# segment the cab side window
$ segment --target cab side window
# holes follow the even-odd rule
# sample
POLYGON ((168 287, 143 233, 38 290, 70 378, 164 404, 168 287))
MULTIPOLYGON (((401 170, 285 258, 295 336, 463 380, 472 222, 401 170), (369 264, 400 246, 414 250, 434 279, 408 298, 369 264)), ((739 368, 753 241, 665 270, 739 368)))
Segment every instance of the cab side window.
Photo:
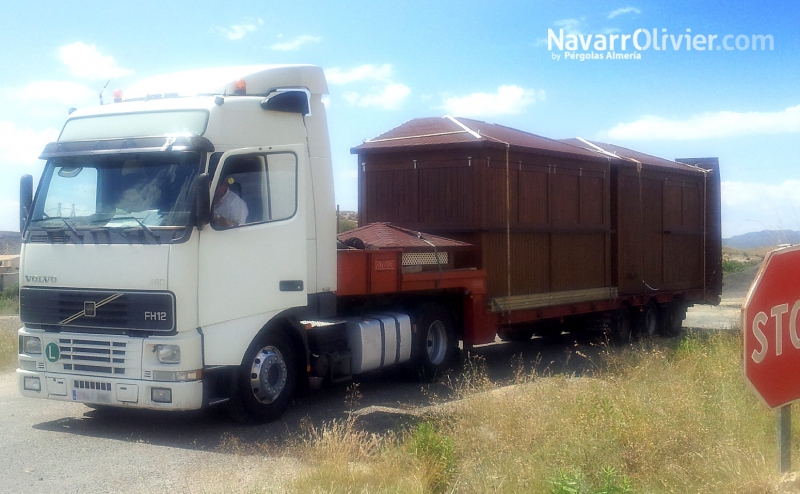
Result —
POLYGON ((246 225, 287 219, 293 217, 297 209, 297 160, 295 155, 290 153, 258 153, 230 156, 224 163, 219 178, 212 205, 212 226, 217 229, 236 227, 246 225))

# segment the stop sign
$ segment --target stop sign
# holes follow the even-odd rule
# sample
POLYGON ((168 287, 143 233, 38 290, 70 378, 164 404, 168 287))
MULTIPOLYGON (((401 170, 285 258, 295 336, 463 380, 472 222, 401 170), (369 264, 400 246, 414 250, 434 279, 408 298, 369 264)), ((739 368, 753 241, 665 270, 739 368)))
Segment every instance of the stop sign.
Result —
POLYGON ((741 327, 743 338, 743 360, 745 376, 756 392, 769 407, 776 408, 800 398, 800 299, 800 245, 772 251, 766 256, 742 306, 741 327))

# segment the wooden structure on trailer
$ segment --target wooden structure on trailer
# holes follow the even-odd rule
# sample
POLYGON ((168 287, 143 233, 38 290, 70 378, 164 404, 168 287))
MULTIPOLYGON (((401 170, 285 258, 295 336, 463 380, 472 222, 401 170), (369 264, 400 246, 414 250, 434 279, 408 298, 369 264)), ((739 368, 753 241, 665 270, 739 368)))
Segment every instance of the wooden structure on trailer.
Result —
POLYGON ((358 156, 359 192, 359 226, 385 221, 412 230, 420 230, 470 243, 476 248, 454 255, 454 268, 473 267, 487 271, 487 310, 514 322, 609 309, 625 302, 633 308, 650 302, 718 303, 721 290, 721 259, 719 173, 717 159, 670 161, 616 146, 577 139, 558 141, 502 126, 469 119, 446 117, 414 119, 350 150, 358 156))

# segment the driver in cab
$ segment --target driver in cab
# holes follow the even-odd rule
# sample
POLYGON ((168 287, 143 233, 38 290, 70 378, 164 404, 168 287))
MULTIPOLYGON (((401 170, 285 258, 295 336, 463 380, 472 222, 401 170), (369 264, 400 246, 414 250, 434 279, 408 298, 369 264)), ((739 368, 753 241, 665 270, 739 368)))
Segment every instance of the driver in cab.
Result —
POLYGON ((224 227, 235 227, 244 224, 248 215, 248 209, 245 201, 229 188, 236 182, 232 175, 220 180, 214 195, 212 206, 212 222, 215 226, 224 227))

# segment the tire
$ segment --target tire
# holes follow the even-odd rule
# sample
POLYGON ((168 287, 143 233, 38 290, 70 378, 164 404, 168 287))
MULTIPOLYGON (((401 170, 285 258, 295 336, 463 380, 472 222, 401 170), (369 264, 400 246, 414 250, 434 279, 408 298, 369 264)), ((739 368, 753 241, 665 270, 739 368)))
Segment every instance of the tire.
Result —
POLYGON ((415 319, 416 334, 416 359, 422 376, 427 380, 432 380, 443 373, 448 369, 456 354, 457 344, 454 327, 451 316, 443 307, 437 304, 426 304, 418 308, 415 319))
POLYGON ((623 304, 614 312, 611 323, 611 332, 610 337, 611 343, 617 346, 627 345, 631 339, 631 318, 629 309, 627 305, 623 304))
POLYGON ((229 409, 233 418, 241 423, 258 424, 273 421, 279 418, 289 406, 297 381, 296 358, 292 347, 284 335, 278 332, 271 332, 254 341, 248 350, 238 371, 236 392, 230 401, 229 409))
POLYGON ((672 338, 680 336, 683 331, 682 323, 685 318, 687 307, 679 302, 674 302, 662 308, 661 312, 661 316, 659 319, 661 323, 660 328, 660 335, 666 338, 672 338))
POLYGON ((651 301, 643 307, 641 313, 637 315, 636 322, 636 330, 638 337, 646 339, 656 337, 659 333, 659 312, 657 304, 651 301))

